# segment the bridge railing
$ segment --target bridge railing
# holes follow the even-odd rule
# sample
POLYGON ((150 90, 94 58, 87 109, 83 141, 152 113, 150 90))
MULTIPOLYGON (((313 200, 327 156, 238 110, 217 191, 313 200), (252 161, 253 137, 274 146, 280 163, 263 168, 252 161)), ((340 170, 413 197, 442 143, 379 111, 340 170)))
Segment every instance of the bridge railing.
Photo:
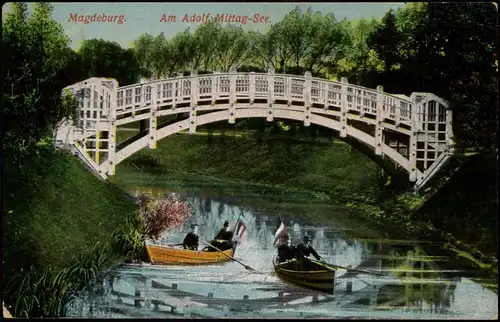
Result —
MULTIPOLYGON (((347 100, 347 109, 362 114, 377 115, 377 90, 367 88, 342 82, 314 78, 306 76, 288 75, 276 75, 272 73, 219 73, 199 75, 185 76, 120 87, 116 91, 116 117, 131 113, 138 114, 150 108, 153 103, 157 105, 176 104, 193 101, 200 102, 234 98, 238 100, 246 99, 251 100, 283 100, 292 102, 305 102, 305 93, 310 92, 310 99, 313 104, 322 105, 325 109, 330 106, 341 107, 344 94, 347 100)), ((383 107, 381 112, 385 118, 411 127, 413 108, 413 102, 409 99, 403 99, 383 92, 383 107)))

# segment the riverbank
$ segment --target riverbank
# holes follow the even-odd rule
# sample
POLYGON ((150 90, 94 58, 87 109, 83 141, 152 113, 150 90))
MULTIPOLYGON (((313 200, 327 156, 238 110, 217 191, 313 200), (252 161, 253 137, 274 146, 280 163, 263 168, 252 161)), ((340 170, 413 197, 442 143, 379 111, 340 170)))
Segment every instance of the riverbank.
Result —
MULTIPOLYGON (((61 272, 68 272, 67 285, 61 286, 71 290, 79 280, 79 276, 69 272, 76 267, 89 276, 123 259, 123 254, 110 237, 129 218, 133 217, 137 209, 135 204, 120 190, 108 183, 99 180, 76 158, 70 154, 46 148, 41 148, 38 155, 32 157, 23 163, 21 171, 12 163, 6 162, 5 167, 5 194, 3 208, 4 241, 3 246, 3 285, 9 284, 10 294, 4 289, 4 298, 11 313, 15 316, 19 316, 22 310, 26 310, 18 297, 13 298, 13 293, 20 294, 22 280, 41 276, 47 279, 55 278, 61 272)), ((31 290, 30 296, 43 296, 31 290)), ((37 292, 47 293, 47 290, 39 288, 37 292)), ((39 308, 37 312, 41 314, 40 310, 48 308, 39 308)))
MULTIPOLYGON (((459 189, 448 189, 433 207, 423 207, 430 195, 435 195, 434 191, 426 191, 419 197, 408 194, 391 194, 387 184, 380 175, 380 169, 367 157, 341 141, 336 140, 295 138, 291 140, 282 134, 266 136, 260 139, 237 132, 226 135, 200 135, 178 134, 160 142, 156 150, 143 149, 118 167, 116 179, 119 183, 134 182, 140 185, 140 177, 147 173, 148 186, 154 185, 157 179, 160 186, 165 180, 183 187, 194 187, 193 176, 205 177, 204 185, 223 190, 221 194, 245 193, 244 191, 234 192, 236 186, 227 182, 238 182, 244 185, 253 184, 261 185, 261 195, 279 200, 285 195, 292 193, 294 198, 300 198, 307 203, 324 202, 344 205, 355 210, 356 216, 372 222, 373 227, 385 231, 391 231, 392 237, 423 236, 437 240, 449 241, 451 246, 463 250, 464 240, 473 245, 472 257, 473 265, 489 268, 495 271, 497 266, 490 261, 484 262, 485 258, 496 257, 497 252, 490 240, 492 229, 481 236, 476 232, 484 222, 478 222, 474 231, 469 229, 467 239, 445 238, 443 234, 451 232, 456 235, 462 237, 460 229, 449 229, 449 216, 442 216, 448 200, 464 194, 463 188, 477 188, 476 196, 481 195, 482 188, 488 190, 483 195, 491 196, 490 186, 478 183, 488 174, 474 174, 478 181, 474 184, 467 184, 465 178, 457 179, 463 183, 459 189), (133 171, 143 171, 133 179, 129 177, 133 171), (432 215, 439 208, 441 216, 432 215), (487 254, 483 256, 476 256, 482 252, 487 254)), ((460 208, 455 207, 455 220, 460 218, 460 208)), ((441 177, 443 183, 453 176, 448 173, 449 177, 441 177)), ((485 215, 476 212, 471 218, 485 215)), ((475 208, 473 203, 467 210, 475 208)), ((128 136, 132 133, 121 133, 128 136)))

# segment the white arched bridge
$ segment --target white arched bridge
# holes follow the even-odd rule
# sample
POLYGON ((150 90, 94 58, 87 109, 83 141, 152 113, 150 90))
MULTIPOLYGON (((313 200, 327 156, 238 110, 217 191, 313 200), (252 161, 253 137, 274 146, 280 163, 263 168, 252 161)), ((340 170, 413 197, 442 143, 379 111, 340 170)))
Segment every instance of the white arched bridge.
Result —
POLYGON ((187 130, 191 133, 196 131, 197 126, 227 120, 233 124, 236 119, 251 118, 266 118, 269 122, 277 118, 303 121, 305 126, 315 124, 326 127, 338 132, 340 137, 353 139, 370 148, 373 154, 390 160, 409 174, 409 179, 417 190, 433 176, 450 156, 453 150, 452 141, 451 112, 444 100, 430 93, 413 93, 411 97, 384 93, 381 85, 375 90, 349 84, 344 77, 341 82, 315 78, 308 72, 303 76, 274 74, 271 69, 268 73, 218 73, 199 75, 194 70, 190 75, 120 87, 116 80, 105 78, 91 78, 65 88, 76 96, 78 107, 75 120, 65 120, 58 128, 55 135, 56 146, 72 150, 92 169, 103 178, 115 174, 115 167, 129 156, 146 147, 155 149, 157 141, 175 133, 187 130), (117 127, 141 120, 141 134, 131 143, 123 147, 117 145, 116 134, 117 127), (160 119, 171 115, 169 122, 161 123, 160 119))

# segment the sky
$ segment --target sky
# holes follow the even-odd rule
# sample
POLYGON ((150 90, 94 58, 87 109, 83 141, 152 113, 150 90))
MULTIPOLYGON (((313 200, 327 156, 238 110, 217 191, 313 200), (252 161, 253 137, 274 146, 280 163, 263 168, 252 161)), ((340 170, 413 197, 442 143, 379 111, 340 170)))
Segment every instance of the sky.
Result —
MULTIPOLYGON (((251 16, 243 28, 264 31, 273 23, 280 20, 297 5, 305 9, 310 6, 314 11, 318 10, 325 13, 334 13, 338 20, 346 18, 350 20, 380 18, 392 8, 396 9, 404 6, 405 2, 395 3, 279 3, 250 3, 246 2, 236 3, 127 3, 91 3, 80 2, 76 3, 52 3, 54 9, 53 18, 62 24, 66 33, 72 41, 71 48, 78 48, 82 40, 87 39, 100 38, 118 43, 125 48, 131 47, 134 40, 144 33, 149 33, 155 36, 162 32, 169 38, 189 27, 193 29, 201 22, 182 22, 183 18, 187 14, 189 18, 195 14, 201 15, 210 13, 212 17, 218 14, 233 14, 239 16, 251 16), (116 16, 123 15, 121 24, 119 17, 113 22, 90 22, 86 24, 80 21, 69 21, 72 15, 96 15, 116 16), (254 23, 252 19, 256 14, 263 20, 254 23), (176 22, 169 21, 169 16, 176 16, 176 22), (164 13, 166 18, 164 22, 160 22, 164 13)), ((2 9, 3 17, 9 11, 10 3, 6 3, 2 9)), ((33 7, 30 2, 29 8, 33 7)))

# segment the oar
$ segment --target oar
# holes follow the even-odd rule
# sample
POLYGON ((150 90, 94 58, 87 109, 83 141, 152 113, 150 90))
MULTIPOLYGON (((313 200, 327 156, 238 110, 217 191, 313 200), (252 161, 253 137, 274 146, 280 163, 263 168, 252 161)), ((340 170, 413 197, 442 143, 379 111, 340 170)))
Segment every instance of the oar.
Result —
POLYGON ((256 270, 251 267, 247 265, 246 265, 233 257, 228 255, 216 247, 212 245, 211 244, 204 241, 202 241, 203 243, 219 252, 220 253, 238 263, 246 268, 246 269, 257 272, 256 270))
POLYGON ((328 266, 339 268, 362 273, 371 274, 379 276, 386 276, 385 274, 369 271, 357 269, 336 265, 312 259, 308 259, 311 260, 313 262, 321 264, 328 266))

